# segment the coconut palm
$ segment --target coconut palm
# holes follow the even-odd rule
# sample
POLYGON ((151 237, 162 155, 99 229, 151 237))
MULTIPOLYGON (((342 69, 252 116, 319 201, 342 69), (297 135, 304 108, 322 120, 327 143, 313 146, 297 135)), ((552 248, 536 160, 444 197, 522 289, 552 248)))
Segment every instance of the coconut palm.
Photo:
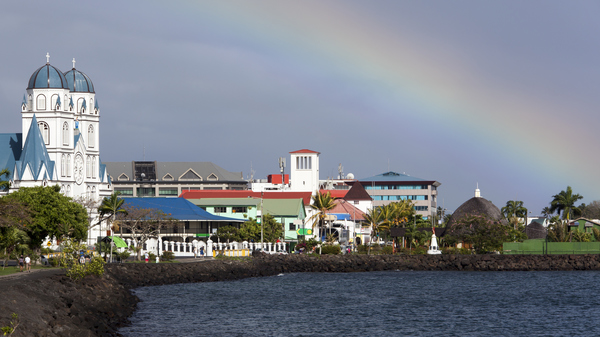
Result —
POLYGON ((7 176, 7 178, 10 174, 10 172, 9 170, 5 168, 0 171, 0 190, 4 191, 9 189, 10 187, 10 182, 5 180, 1 180, 2 176, 7 176))
POLYGON ((335 198, 331 196, 331 192, 324 193, 318 192, 312 196, 312 204, 309 206, 317 212, 309 218, 308 221, 313 221, 313 232, 315 231, 315 227, 318 222, 319 224, 319 229, 324 228, 324 220, 327 212, 335 207, 335 198))
POLYGON ((506 219, 515 218, 523 218, 525 217, 527 213, 527 209, 523 206, 523 201, 512 200, 508 200, 510 201, 507 201, 506 206, 502 207, 501 211, 503 215, 506 219))
POLYGON ((567 185, 567 189, 553 196, 553 200, 550 204, 550 210, 552 213, 556 211, 560 214, 562 210, 562 219, 569 221, 571 215, 576 215, 581 213, 579 208, 574 205, 579 200, 584 198, 578 194, 573 194, 572 188, 567 185))
MULTIPOLYGON (((371 241, 377 234, 383 222, 386 221, 382 211, 382 207, 375 207, 368 210, 364 217, 366 221, 371 228, 371 241)), ((368 253, 370 254, 370 249, 371 245, 369 243, 369 249, 368 253)))
MULTIPOLYGON (((127 214, 126 210, 122 208, 123 206, 124 200, 119 197, 119 192, 115 192, 109 197, 105 197, 102 202, 98 209, 100 217, 100 222, 106 220, 108 224, 112 231, 111 225, 114 221, 117 214, 121 213, 123 214, 127 214)), ((112 243, 111 245, 111 260, 112 258, 112 243)))

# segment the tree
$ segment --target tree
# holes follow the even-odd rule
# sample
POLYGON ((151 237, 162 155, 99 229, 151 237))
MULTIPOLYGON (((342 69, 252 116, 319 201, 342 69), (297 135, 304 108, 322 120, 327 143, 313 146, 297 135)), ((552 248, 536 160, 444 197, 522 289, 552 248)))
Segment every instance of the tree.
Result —
POLYGON ((335 198, 331 196, 330 191, 324 194, 318 191, 312 198, 312 204, 309 206, 317 212, 309 218, 308 221, 313 221, 313 233, 318 220, 319 225, 319 229, 325 228, 324 221, 326 214, 326 212, 334 208, 335 204, 335 198))
POLYGON ((525 238, 525 234, 514 229, 509 226, 504 224, 500 221, 492 220, 484 216, 478 215, 468 215, 454 223, 446 232, 445 239, 449 244, 461 242, 471 244, 476 253, 485 253, 489 251, 498 251, 502 249, 503 242, 516 240, 521 241, 525 238))
POLYGON ((12 226, 8 227, 0 227, 0 248, 3 252, 4 261, 3 266, 3 271, 11 255, 14 251, 18 251, 24 249, 29 242, 29 238, 25 232, 16 226, 12 226))
POLYGON ((510 200, 506 202, 506 206, 502 207, 501 211, 503 215, 506 219, 515 218, 525 218, 527 215, 527 210, 523 205, 523 201, 511 200, 510 200))
MULTIPOLYGON (((364 216, 365 220, 371 228, 371 242, 376 236, 379 231, 379 227, 385 220, 381 211, 381 207, 375 207, 368 210, 364 216)), ((370 243, 369 245, 369 254, 370 252, 370 243)))
POLYGON ((60 186, 56 185, 55 186, 22 188, 15 192, 4 197, 9 199, 16 200, 27 206, 31 212, 31 222, 26 226, 24 230, 30 238, 30 247, 38 251, 42 243, 47 237, 61 239, 65 237, 69 237, 81 241, 87 237, 87 212, 83 207, 60 193, 60 186))
POLYGON ((2 180, 2 176, 7 176, 7 178, 10 174, 10 172, 9 170, 5 168, 0 171, 0 191, 5 191, 9 189, 10 187, 10 182, 5 180, 2 180))
POLYGON ((220 227, 217 229, 217 233, 211 237, 211 240, 216 241, 231 242, 236 241, 240 241, 240 230, 234 226, 228 225, 229 226, 224 226, 220 227))
POLYGON ((589 219, 600 219, 600 200, 596 200, 589 203, 591 204, 586 205, 584 209, 583 208, 582 216, 589 219))
POLYGON ((95 217, 101 204, 101 201, 100 201, 94 197, 88 195, 82 196, 74 198, 74 201, 84 207, 87 213, 88 227, 88 234, 91 234, 91 229, 95 227, 100 225, 100 222, 92 223, 95 217))
POLYGON ((553 214, 556 210, 560 214, 562 210, 562 219, 569 221, 571 216, 571 215, 576 216, 580 214, 580 209, 574 205, 579 200, 584 198, 578 194, 573 194, 572 188, 567 185, 567 189, 553 196, 551 204, 550 210, 553 214))
MULTIPOLYGON (((131 234, 132 238, 136 243, 136 247, 143 247, 147 240, 153 237, 158 238, 161 229, 177 226, 177 220, 172 218, 170 214, 166 214, 160 210, 151 208, 141 208, 126 204, 121 204, 119 208, 120 211, 116 213, 116 220, 118 221, 118 225, 126 231, 126 232, 131 234)), ((137 260, 141 262, 141 250, 137 249, 137 260)))
MULTIPOLYGON (((122 208, 124 200, 118 197, 120 192, 115 192, 109 197, 105 197, 102 201, 98 209, 98 212, 100 217, 98 225, 99 224, 106 219, 108 226, 112 234, 113 228, 111 224, 115 219, 118 214, 123 214, 127 212, 122 208)), ((112 245, 111 243, 110 256, 112 262, 112 245)))
POLYGON ((550 210, 550 207, 544 207, 542 210, 542 214, 546 219, 550 219, 552 217, 553 211, 550 210))

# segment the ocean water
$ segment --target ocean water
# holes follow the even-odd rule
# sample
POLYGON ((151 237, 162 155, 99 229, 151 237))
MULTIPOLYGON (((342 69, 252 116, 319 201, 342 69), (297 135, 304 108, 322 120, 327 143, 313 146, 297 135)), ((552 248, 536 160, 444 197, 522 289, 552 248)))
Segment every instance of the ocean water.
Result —
POLYGON ((131 319, 132 325, 118 331, 125 336, 555 336, 600 336, 600 272, 439 272, 392 271, 361 273, 293 273, 270 277, 223 282, 184 284, 138 288, 134 291, 142 301, 131 319))

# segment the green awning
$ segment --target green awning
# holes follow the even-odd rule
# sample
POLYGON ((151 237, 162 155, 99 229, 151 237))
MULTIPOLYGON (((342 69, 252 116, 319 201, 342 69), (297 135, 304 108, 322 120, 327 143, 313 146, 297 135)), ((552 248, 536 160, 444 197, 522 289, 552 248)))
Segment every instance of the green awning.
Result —
POLYGON ((298 235, 312 235, 313 231, 311 228, 301 228, 296 231, 298 235))
POLYGON ((208 233, 197 233, 196 232, 195 237, 210 237, 210 234, 208 233))
POLYGON ((114 236, 110 236, 109 238, 114 242, 117 248, 126 248, 128 247, 126 243, 122 238, 114 236))

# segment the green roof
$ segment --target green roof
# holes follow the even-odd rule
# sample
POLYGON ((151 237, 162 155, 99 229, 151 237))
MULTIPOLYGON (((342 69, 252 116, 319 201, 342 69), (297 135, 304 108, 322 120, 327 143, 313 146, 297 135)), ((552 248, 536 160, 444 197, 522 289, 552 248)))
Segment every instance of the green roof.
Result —
POLYGON ((278 217, 286 216, 289 217, 298 217, 298 219, 304 219, 306 216, 303 201, 300 197, 300 199, 263 199, 263 214, 269 214, 278 217))

